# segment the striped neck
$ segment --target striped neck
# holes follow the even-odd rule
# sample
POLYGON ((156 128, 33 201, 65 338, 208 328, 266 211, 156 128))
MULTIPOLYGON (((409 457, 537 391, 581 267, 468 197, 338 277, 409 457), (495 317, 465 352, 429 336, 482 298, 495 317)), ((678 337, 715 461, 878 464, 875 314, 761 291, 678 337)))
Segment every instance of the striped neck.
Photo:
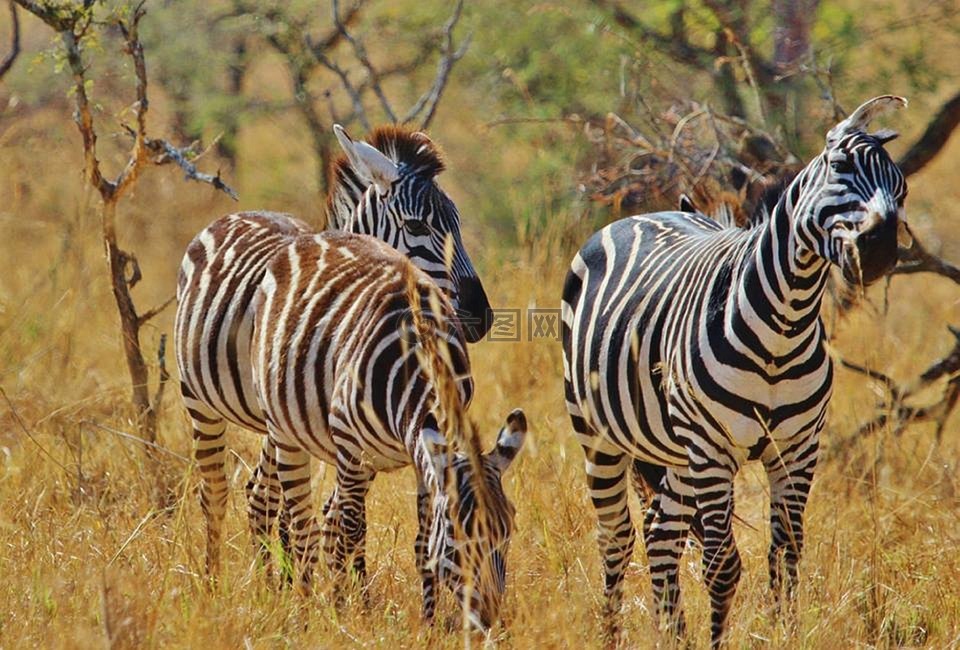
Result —
POLYGON ((813 164, 800 173, 781 197, 770 216, 751 233, 751 244, 748 248, 738 277, 728 299, 725 328, 728 333, 735 331, 742 340, 741 331, 750 330, 749 340, 743 340, 757 355, 768 363, 791 356, 791 352, 808 343, 811 335, 819 325, 819 312, 829 270, 829 262, 802 245, 799 232, 800 217, 803 212, 813 209, 809 203, 816 198, 807 194, 807 188, 816 170, 813 164))

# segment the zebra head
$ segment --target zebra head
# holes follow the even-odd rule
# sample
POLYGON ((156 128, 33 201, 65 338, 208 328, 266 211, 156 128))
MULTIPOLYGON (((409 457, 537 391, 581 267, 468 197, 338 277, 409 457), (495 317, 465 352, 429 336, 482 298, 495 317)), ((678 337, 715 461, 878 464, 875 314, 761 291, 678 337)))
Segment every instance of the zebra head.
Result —
POLYGON ((813 192, 790 192, 795 210, 800 209, 800 246, 840 267, 846 281, 856 284, 870 284, 884 275, 896 264, 898 236, 906 233, 903 209, 907 188, 904 176, 882 145, 897 136, 891 130, 868 134, 866 129, 872 119, 883 113, 907 105, 904 98, 886 95, 869 100, 828 132, 824 152, 799 176, 806 179, 813 192))
POLYGON ((335 163, 333 188, 327 202, 332 227, 377 237, 408 256, 414 264, 428 274, 449 297, 460 318, 466 338, 471 343, 480 340, 491 327, 492 313, 484 288, 464 247, 460 227, 460 216, 455 204, 434 179, 445 167, 437 147, 425 134, 392 127, 380 127, 373 132, 369 142, 353 140, 340 125, 334 125, 334 132, 346 156, 335 163))
POLYGON ((440 489, 435 501, 429 543, 429 556, 435 564, 440 581, 453 591, 470 627, 485 633, 497 619, 506 583, 506 559, 516 511, 503 491, 502 476, 522 447, 527 433, 527 423, 523 410, 517 409, 509 414, 492 450, 480 456, 481 477, 476 477, 475 464, 463 453, 450 454, 446 440, 438 433, 425 430, 424 443, 437 477, 440 489))

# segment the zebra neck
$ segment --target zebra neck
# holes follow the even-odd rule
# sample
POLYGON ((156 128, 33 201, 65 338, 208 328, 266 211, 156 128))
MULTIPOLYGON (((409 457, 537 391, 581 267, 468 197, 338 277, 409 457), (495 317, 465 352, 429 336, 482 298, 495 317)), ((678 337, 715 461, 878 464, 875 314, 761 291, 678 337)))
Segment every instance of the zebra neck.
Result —
POLYGON ((815 329, 819 327, 819 312, 829 270, 827 262, 799 245, 792 205, 799 189, 792 185, 775 208, 769 219, 752 234, 752 245, 748 246, 738 278, 734 281, 726 316, 725 330, 732 333, 749 329, 757 352, 771 361, 788 357, 792 351, 808 344, 815 329))

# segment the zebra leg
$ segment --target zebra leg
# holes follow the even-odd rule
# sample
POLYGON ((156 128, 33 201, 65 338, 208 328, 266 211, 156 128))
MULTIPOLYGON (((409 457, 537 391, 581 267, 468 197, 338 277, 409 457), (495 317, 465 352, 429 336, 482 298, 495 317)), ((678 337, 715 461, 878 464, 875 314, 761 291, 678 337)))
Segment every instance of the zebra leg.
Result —
POLYGON ((337 484, 339 495, 339 519, 342 553, 338 553, 337 558, 342 557, 344 562, 339 568, 342 575, 346 575, 349 569, 348 583, 352 584, 356 582, 364 590, 366 586, 365 541, 367 527, 366 520, 365 500, 370 484, 375 474, 362 466, 360 462, 341 453, 337 460, 337 484))
POLYGON ((224 435, 225 429, 225 421, 211 409, 193 397, 187 388, 181 385, 183 399, 192 421, 194 443, 194 455, 201 477, 199 491, 201 507, 206 521, 207 534, 206 551, 206 574, 215 577, 220 573, 220 555, 223 523, 226 511, 227 497, 227 480, 224 466, 226 454, 224 435))
MULTIPOLYGON (((283 507, 289 514, 289 528, 293 559, 294 575, 299 576, 299 587, 305 594, 312 590, 312 572, 318 558, 319 534, 314 515, 311 488, 311 464, 309 454, 296 445, 289 445, 274 439, 279 479, 283 494, 283 507)), ((272 429, 269 435, 275 435, 272 429)))
POLYGON ((343 549, 341 541, 342 533, 340 525, 339 496, 339 486, 335 485, 330 495, 326 500, 322 508, 323 521, 322 528, 323 551, 328 571, 331 575, 336 575, 346 561, 342 555, 343 549))
POLYGON ((818 457, 818 441, 815 435, 812 440, 808 439, 778 453, 772 444, 763 459, 770 486, 771 500, 771 543, 768 555, 770 586, 773 591, 777 610, 784 592, 788 601, 792 601, 797 581, 797 568, 801 555, 804 541, 803 516, 818 457), (783 578, 784 568, 786 575, 786 585, 783 578))
MULTIPOLYGON (((711 647, 715 648, 721 645, 725 631, 726 623, 741 573, 741 562, 732 530, 732 521, 734 502, 733 480, 737 470, 736 462, 728 456, 720 458, 700 458, 698 449, 692 448, 689 470, 696 498, 697 508, 703 527, 703 566, 704 578, 711 600, 711 647)), ((713 448, 712 452, 719 454, 724 452, 713 448)))
POLYGON ((248 521, 256 551, 269 576, 272 572, 273 560, 270 549, 273 524, 281 507, 282 498, 276 461, 276 450, 269 436, 264 436, 259 461, 246 486, 248 521))
POLYGON ((604 570, 604 592, 605 598, 604 617, 607 625, 606 634, 615 641, 619 634, 618 616, 622 601, 622 585, 625 571, 631 558, 635 541, 635 532, 630 515, 627 497, 627 473, 631 460, 624 454, 608 454, 599 451, 590 446, 584 446, 588 490, 598 518, 598 542, 604 570))
POLYGON ((657 489, 657 494, 644 520, 644 539, 654 595, 656 601, 660 627, 676 639, 685 636, 685 622, 680 600, 679 567, 688 533, 696 514, 695 500, 692 483, 685 470, 670 468, 665 473, 657 489))
POLYGON ((432 497, 427 487, 418 479, 417 500, 418 524, 418 531, 415 542, 415 554, 417 567, 421 576, 423 600, 422 605, 422 619, 430 625, 434 619, 436 606, 437 580, 436 569, 429 560, 429 537, 432 520, 432 497))

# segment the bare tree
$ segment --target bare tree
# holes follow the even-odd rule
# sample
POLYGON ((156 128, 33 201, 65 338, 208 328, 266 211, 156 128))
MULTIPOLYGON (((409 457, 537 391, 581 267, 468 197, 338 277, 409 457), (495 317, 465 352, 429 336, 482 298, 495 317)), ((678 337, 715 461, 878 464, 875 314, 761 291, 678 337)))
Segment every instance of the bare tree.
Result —
POLYGON ((338 0, 332 2, 332 29, 318 36, 311 35, 306 19, 295 17, 279 4, 263 9, 241 0, 238 4, 245 10, 261 17, 261 32, 266 41, 283 57, 291 79, 295 103, 310 134, 317 159, 317 181, 322 192, 326 192, 333 140, 330 128, 335 121, 344 124, 357 122, 368 130, 373 124, 372 114, 375 109, 389 122, 403 124, 416 123, 421 130, 427 128, 433 120, 454 66, 465 54, 470 43, 469 35, 458 46, 453 35, 462 15, 463 0, 458 1, 437 37, 423 40, 409 59, 396 61, 388 65, 379 65, 373 62, 364 42, 353 30, 365 7, 365 0, 356 0, 343 10, 338 0), (434 52, 439 53, 436 73, 430 85, 407 111, 397 110, 396 100, 389 97, 382 84, 390 78, 412 74, 423 66, 434 52), (331 74, 348 100, 349 110, 345 113, 338 110, 331 87, 318 96, 310 90, 311 82, 323 71, 331 74), (338 54, 338 49, 347 49, 345 53, 338 54), (345 57, 351 64, 341 62, 345 57), (358 66, 360 75, 354 73, 358 66))
POLYGON ((88 63, 84 58, 83 42, 94 28, 105 25, 102 21, 95 20, 93 3, 47 3, 28 0, 16 0, 18 4, 58 32, 66 55, 67 66, 73 79, 72 91, 75 103, 75 119, 83 141, 85 177, 101 198, 102 233, 113 292, 120 319, 123 348, 132 386, 132 399, 140 437, 153 444, 156 440, 158 411, 168 377, 164 360, 165 336, 161 337, 158 353, 159 378, 153 395, 149 389, 149 370, 143 354, 140 338, 141 327, 173 302, 173 296, 162 304, 141 313, 136 308, 131 291, 143 276, 135 255, 120 248, 116 230, 116 214, 118 201, 134 184, 145 165, 175 163, 183 170, 188 178, 209 184, 235 198, 237 194, 223 182, 219 176, 200 173, 193 162, 197 155, 196 147, 178 148, 163 140, 148 138, 146 120, 148 111, 147 78, 144 50, 139 37, 139 24, 145 13, 142 2, 134 7, 128 17, 112 16, 105 24, 118 27, 123 37, 123 51, 131 60, 135 73, 135 126, 125 126, 133 140, 126 164, 115 178, 108 178, 102 170, 97 155, 97 133, 88 92, 88 63))

